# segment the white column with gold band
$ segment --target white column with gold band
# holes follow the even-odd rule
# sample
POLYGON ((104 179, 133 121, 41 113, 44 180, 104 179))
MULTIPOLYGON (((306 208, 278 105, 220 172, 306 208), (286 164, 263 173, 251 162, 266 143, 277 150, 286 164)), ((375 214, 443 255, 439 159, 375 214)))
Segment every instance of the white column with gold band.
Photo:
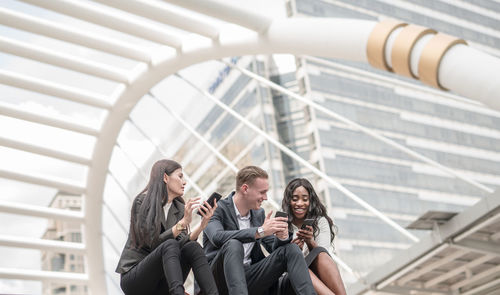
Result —
POLYGON ((460 95, 477 100, 492 108, 500 110, 500 59, 470 47, 464 40, 438 32, 431 29, 390 19, 386 19, 376 24, 367 41, 367 60, 374 67, 417 79, 423 83, 444 90, 450 90, 460 95))

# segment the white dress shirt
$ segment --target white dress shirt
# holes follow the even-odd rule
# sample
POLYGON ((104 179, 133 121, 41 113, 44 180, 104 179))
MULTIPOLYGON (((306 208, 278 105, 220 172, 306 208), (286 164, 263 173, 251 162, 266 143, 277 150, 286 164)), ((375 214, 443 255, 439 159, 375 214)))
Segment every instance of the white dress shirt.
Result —
POLYGON ((163 208, 165 217, 165 221, 167 219, 169 210, 172 204, 172 202, 165 204, 165 206, 163 208))
MULTIPOLYGON (((251 227, 250 219, 251 215, 250 210, 246 216, 241 216, 241 215, 235 203, 233 201, 234 208, 238 222, 240 231, 241 229, 247 229, 251 227)), ((244 253, 244 255, 243 264, 247 265, 251 265, 251 260, 250 255, 255 243, 256 242, 250 242, 248 243, 243 243, 244 253)))

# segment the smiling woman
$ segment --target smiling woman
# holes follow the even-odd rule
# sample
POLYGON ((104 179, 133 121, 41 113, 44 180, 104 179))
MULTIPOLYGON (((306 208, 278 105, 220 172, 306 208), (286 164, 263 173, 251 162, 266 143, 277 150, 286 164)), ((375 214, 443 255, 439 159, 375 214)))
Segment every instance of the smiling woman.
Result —
MULTIPOLYGON (((343 282, 338 269, 335 263, 329 255, 329 250, 332 248, 335 235, 333 222, 328 215, 325 207, 321 202, 312 185, 306 178, 296 178, 289 182, 284 192, 284 196, 282 202, 282 211, 289 213, 289 230, 293 232, 293 238, 292 242, 298 245, 302 250, 304 254, 314 288, 318 294, 346 294, 343 282), (311 225, 306 221, 312 221, 311 225)), ((283 295, 291 291, 289 287, 290 283, 288 277, 285 275, 282 280, 283 295)))

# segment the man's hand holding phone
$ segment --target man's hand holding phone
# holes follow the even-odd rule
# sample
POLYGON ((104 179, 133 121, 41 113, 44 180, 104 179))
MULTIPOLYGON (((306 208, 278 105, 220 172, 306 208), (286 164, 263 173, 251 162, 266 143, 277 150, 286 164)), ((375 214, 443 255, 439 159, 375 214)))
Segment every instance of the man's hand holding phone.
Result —
POLYGON ((264 224, 261 226, 263 230, 263 235, 260 237, 270 236, 268 235, 276 234, 280 236, 285 236, 285 231, 286 233, 286 239, 288 236, 288 231, 287 214, 283 212, 279 213, 280 211, 276 212, 276 214, 274 218, 270 216, 272 216, 273 211, 270 211, 267 215, 265 219, 264 224), (279 216, 281 213, 281 217, 279 216))

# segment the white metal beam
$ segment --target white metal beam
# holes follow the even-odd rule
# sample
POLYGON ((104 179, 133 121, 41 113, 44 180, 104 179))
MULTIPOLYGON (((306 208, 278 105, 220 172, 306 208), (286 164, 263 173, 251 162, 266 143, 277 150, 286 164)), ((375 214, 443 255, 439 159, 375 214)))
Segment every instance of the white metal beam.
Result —
MULTIPOLYGON (((223 155, 207 140, 199 133, 193 128, 183 119, 178 114, 173 111, 165 104, 161 100, 157 99, 160 105, 176 120, 186 129, 201 142, 220 160, 234 172, 238 172, 238 168, 228 159, 223 155)), ((150 96, 155 97, 151 92, 149 92, 150 96)))
POLYGON ((58 282, 66 284, 68 283, 75 284, 83 284, 88 283, 89 279, 88 275, 83 273, 55 272, 57 271, 45 271, 26 269, 0 268, 0 277, 3 279, 9 279, 32 280, 43 281, 58 282))
POLYGON ((468 237, 468 236, 481 229, 500 220, 500 212, 497 212, 496 214, 488 216, 488 217, 472 227, 468 229, 462 233, 453 238, 453 242, 457 243, 458 242, 468 237))
POLYGON ((63 14, 87 21, 91 23, 116 30, 128 34, 179 49, 182 45, 182 40, 174 35, 168 33, 157 26, 152 25, 129 16, 120 15, 110 9, 105 9, 92 5, 88 2, 71 0, 53 0, 49 1, 41 0, 22 0, 22 1, 63 14))
MULTIPOLYGON (((376 23, 372 21, 348 19, 304 18, 294 19, 273 20, 264 32, 257 36, 255 34, 243 35, 228 31, 221 30, 218 44, 203 44, 183 51, 178 55, 170 55, 154 63, 129 85, 125 86, 122 92, 118 95, 115 105, 106 118, 101 129, 101 135, 96 143, 93 155, 93 163, 87 174, 87 188, 85 212, 86 224, 84 235, 85 242, 88 248, 88 260, 91 292, 106 293, 106 285, 105 278, 101 275, 104 271, 103 259, 102 238, 96 229, 102 228, 102 217, 94 212, 102 212, 102 197, 111 155, 118 136, 123 124, 138 101, 155 85, 167 76, 191 65, 208 60, 217 59, 229 56, 236 56, 254 54, 286 53, 298 55, 311 55, 355 61, 367 62, 366 51, 367 40, 376 23)), ((212 1, 189 2, 194 6, 203 5, 212 1)), ((473 95, 469 98, 480 100, 477 96, 473 95)), ((489 77, 490 81, 499 75, 494 75, 489 77)))
POLYGON ((100 94, 89 92, 89 91, 55 83, 48 80, 43 80, 22 74, 0 69, 0 83, 36 92, 54 96, 80 103, 106 109, 111 109, 111 103, 107 102, 108 97, 100 94))
POLYGON ((477 240, 470 239, 466 239, 459 242, 452 244, 455 246, 460 248, 485 254, 491 254, 496 255, 500 257, 500 248, 497 243, 488 242, 477 240))
POLYGON ((388 145, 414 158, 424 162, 446 173, 472 185, 488 193, 493 193, 494 190, 468 177, 429 158, 406 147, 400 144, 395 141, 384 136, 375 131, 361 125, 331 110, 324 107, 313 101, 295 93, 267 79, 239 66, 225 61, 221 61, 225 64, 238 70, 249 77, 255 79, 260 83, 269 87, 292 98, 296 99, 318 111, 322 112, 330 117, 354 127, 356 129, 371 137, 388 145))
POLYGON ((89 135, 94 136, 99 136, 99 131, 91 127, 84 126, 79 124, 50 117, 23 110, 7 104, 0 102, 0 115, 2 115, 14 118, 50 126, 72 131, 89 135))
POLYGON ((325 173, 301 157, 284 145, 270 136, 245 118, 233 110, 209 93, 188 80, 176 74, 190 85, 212 101, 227 112, 228 112, 242 122, 248 127, 257 133, 262 136, 272 144, 292 158, 306 167, 319 177, 323 179, 328 183, 341 191, 350 198, 363 207, 385 222, 396 230, 415 242, 419 240, 418 238, 405 229, 372 206, 350 191, 337 181, 334 180, 325 173))
POLYGON ((36 154, 50 157, 71 162, 89 166, 91 162, 90 159, 75 155, 59 151, 38 146, 10 139, 0 136, 0 146, 3 146, 36 154))
POLYGON ((228 1, 206 0, 201 1, 197 0, 164 0, 164 1, 207 15, 214 17, 218 19, 237 24, 260 33, 265 32, 273 20, 257 12, 249 11, 243 8, 239 7, 228 1))
POLYGON ((486 270, 479 273, 475 274, 471 277, 465 280, 461 281, 458 282, 452 285, 451 288, 453 290, 457 290, 462 287, 469 285, 477 284, 477 282, 481 280, 490 276, 492 276, 499 273, 500 271, 500 265, 496 265, 496 266, 490 268, 486 270))
MULTIPOLYGON (((167 153, 152 140, 131 118, 129 118, 129 122, 143 135, 143 137, 149 141, 159 153, 165 157, 167 157, 167 153)), ((184 173, 184 177, 185 177, 187 182, 194 187, 197 192, 202 195, 204 194, 200 187, 196 184, 196 182, 191 179, 189 175, 185 172, 184 173)), ((123 154, 125 155, 141 174, 143 174, 142 173, 139 167, 137 167, 135 163, 130 159, 123 149, 122 150, 123 154)), ((144 178, 147 179, 147 177, 144 178)))
POLYGON ((149 63, 151 59, 150 54, 144 49, 109 37, 101 36, 97 36, 89 32, 66 25, 62 26, 58 23, 16 12, 0 7, 0 24, 37 34, 64 41, 80 45, 127 58, 144 62, 149 63))
MULTIPOLYGON (((457 267, 450 271, 443 273, 442 275, 436 276, 432 279, 424 283, 424 288, 429 288, 438 284, 441 282, 453 277, 463 272, 474 267, 482 264, 496 257, 495 255, 487 254, 469 262, 459 267, 457 267)), ((462 280, 460 286, 468 284, 468 280, 462 280)))
MULTIPOLYGON (((498 278, 496 279, 483 284, 478 285, 478 286, 460 294, 460 295, 464 295, 481 294, 480 292, 487 289, 496 286, 494 285, 500 284, 500 278, 498 278)), ((498 289, 494 290, 497 291, 498 291, 498 289)), ((487 294, 487 293, 483 293, 483 294, 487 294)), ((490 293, 488 293, 488 294, 492 294, 490 293)))
POLYGON ((80 184, 77 184, 66 180, 66 181, 53 177, 31 174, 10 171, 0 168, 0 177, 23 182, 45 186, 55 188, 63 192, 75 194, 82 194, 85 192, 86 188, 80 184))
MULTIPOLYGON (((238 172, 238 169, 233 162, 219 152, 217 148, 215 147, 207 140, 193 128, 177 114, 173 111, 165 104, 161 100, 157 98, 157 100, 161 106, 163 106, 167 112, 168 112, 178 121, 191 133, 199 140, 220 160, 235 173, 238 172)), ((280 207, 273 199, 267 199, 272 205, 274 207, 279 211, 280 207)), ((155 97, 151 92, 148 93, 152 96, 155 97)))
POLYGON ((30 216, 35 217, 40 217, 50 219, 55 219, 65 221, 82 222, 83 224, 84 219, 83 212, 61 209, 39 206, 32 205, 28 204, 11 202, 0 200, 0 212, 14 214, 30 216))
POLYGON ((169 25, 213 39, 215 39, 219 36, 219 32, 217 28, 210 24, 202 21, 190 15, 178 11, 174 11, 168 7, 158 2, 147 0, 129 0, 125 2, 121 0, 94 0, 107 5, 122 10, 150 19, 169 25))
POLYGON ((60 252, 66 253, 85 254, 85 245, 81 243, 78 243, 62 241, 44 239, 28 237, 12 236, 4 235, 0 235, 0 246, 10 247, 25 248, 34 249, 43 251, 60 252))
MULTIPOLYGON (((234 163, 227 158, 219 152, 217 148, 215 147, 209 142, 200 134, 190 126, 177 114, 170 109, 170 108, 154 95, 150 92, 148 93, 153 97, 155 97, 160 104, 162 106, 178 121, 190 132, 197 138, 224 163, 225 163, 227 167, 231 169, 233 172, 237 172, 238 170, 234 163)), ((347 264, 334 254, 330 253, 338 265, 339 265, 344 269, 350 273, 354 275, 359 279, 360 278, 347 264)), ((280 210, 281 207, 272 199, 268 199, 268 201, 276 210, 280 210)), ((247 120, 246 118, 243 119, 247 120)))
POLYGON ((455 252, 450 255, 444 257, 432 263, 426 265, 414 271, 408 275, 398 280, 398 285, 403 285, 410 281, 415 279, 449 262, 464 255, 466 253, 462 250, 458 249, 455 252))
POLYGON ((125 69, 120 69, 107 65, 78 57, 61 52, 59 52, 35 45, 0 36, 0 45, 1 51, 14 55, 34 60, 83 73, 117 82, 126 83, 130 82, 125 69))

